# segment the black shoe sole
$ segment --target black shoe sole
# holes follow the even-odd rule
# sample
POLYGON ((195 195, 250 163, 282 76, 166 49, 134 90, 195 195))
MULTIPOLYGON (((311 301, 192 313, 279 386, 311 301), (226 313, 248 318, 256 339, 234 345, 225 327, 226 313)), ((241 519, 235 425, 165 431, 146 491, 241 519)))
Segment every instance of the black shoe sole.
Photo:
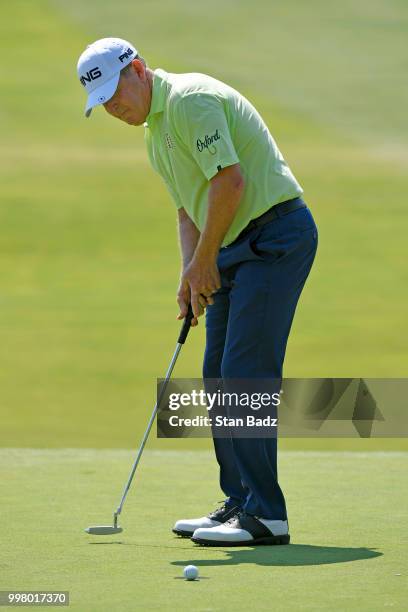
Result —
POLYGON ((260 538, 249 541, 239 542, 207 540, 196 538, 191 537, 191 541, 199 545, 204 546, 219 546, 223 547, 240 546, 268 545, 285 545, 290 543, 290 536, 288 533, 287 535, 277 536, 273 536, 260 538))
POLYGON ((173 533, 184 538, 188 537, 190 539, 194 532, 190 531, 185 531, 181 530, 173 529, 173 533))

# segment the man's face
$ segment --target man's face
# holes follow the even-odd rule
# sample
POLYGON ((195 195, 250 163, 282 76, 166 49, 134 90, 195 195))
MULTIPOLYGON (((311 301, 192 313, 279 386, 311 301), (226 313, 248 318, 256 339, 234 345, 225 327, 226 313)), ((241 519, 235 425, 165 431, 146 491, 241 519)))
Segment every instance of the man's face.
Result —
POLYGON ((125 75, 121 75, 115 93, 110 100, 103 105, 106 111, 113 116, 131 125, 139 126, 144 123, 150 109, 151 96, 149 84, 146 71, 142 63, 136 60, 132 65, 130 69, 125 75))

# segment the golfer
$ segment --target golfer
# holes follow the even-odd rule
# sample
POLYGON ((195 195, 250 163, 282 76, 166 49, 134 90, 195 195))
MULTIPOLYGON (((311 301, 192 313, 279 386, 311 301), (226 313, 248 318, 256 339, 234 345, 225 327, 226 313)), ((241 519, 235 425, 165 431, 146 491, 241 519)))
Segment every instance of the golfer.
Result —
MULTIPOLYGON (((119 38, 104 38, 88 46, 78 61, 78 76, 88 95, 85 112, 88 117, 95 106, 102 105, 109 114, 132 126, 144 126, 146 144, 151 164, 164 181, 177 209, 182 265, 181 277, 177 296, 180 320, 185 317, 190 303, 194 314, 192 325, 197 325, 200 316, 206 312, 206 344, 203 368, 204 379, 281 379, 286 346, 297 303, 315 256, 317 245, 317 229, 311 213, 302 198, 303 191, 284 159, 261 116, 248 100, 233 88, 205 74, 195 73, 178 74, 150 69, 132 44, 119 38)), ((285 499, 277 480, 277 437, 242 438, 232 436, 213 440, 220 471, 220 485, 226 497, 223 506, 204 517, 176 521, 173 531, 200 544, 228 546, 289 543, 289 535, 285 499)))

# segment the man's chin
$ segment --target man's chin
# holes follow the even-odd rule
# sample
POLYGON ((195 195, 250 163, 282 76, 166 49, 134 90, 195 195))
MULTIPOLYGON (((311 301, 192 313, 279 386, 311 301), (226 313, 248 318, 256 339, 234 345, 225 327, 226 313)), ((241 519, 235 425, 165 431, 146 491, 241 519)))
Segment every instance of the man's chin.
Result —
POLYGON ((137 121, 135 120, 130 117, 128 118, 121 118, 121 122, 122 121, 129 125, 134 126, 139 126, 143 124, 143 122, 137 121))

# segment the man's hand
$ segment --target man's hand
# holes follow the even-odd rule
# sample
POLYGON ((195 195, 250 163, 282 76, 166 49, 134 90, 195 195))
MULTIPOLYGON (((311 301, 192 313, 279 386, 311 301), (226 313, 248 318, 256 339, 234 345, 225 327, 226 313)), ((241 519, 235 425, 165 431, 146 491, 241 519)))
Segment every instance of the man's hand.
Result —
POLYGON ((198 324, 198 317, 202 315, 206 307, 214 302, 212 295, 221 287, 220 276, 215 261, 211 260, 201 260, 195 257, 184 271, 181 278, 177 298, 180 309, 179 319, 183 319, 187 315, 188 304, 191 302, 194 315, 192 322, 193 327, 198 324))
MULTIPOLYGON (((188 282, 184 279, 182 274, 177 294, 177 300, 179 307, 180 311, 177 317, 177 319, 181 320, 185 318, 188 311, 188 307, 190 303, 190 288, 188 282)), ((193 317, 191 321, 191 326, 195 327, 198 323, 197 317, 193 317)))

